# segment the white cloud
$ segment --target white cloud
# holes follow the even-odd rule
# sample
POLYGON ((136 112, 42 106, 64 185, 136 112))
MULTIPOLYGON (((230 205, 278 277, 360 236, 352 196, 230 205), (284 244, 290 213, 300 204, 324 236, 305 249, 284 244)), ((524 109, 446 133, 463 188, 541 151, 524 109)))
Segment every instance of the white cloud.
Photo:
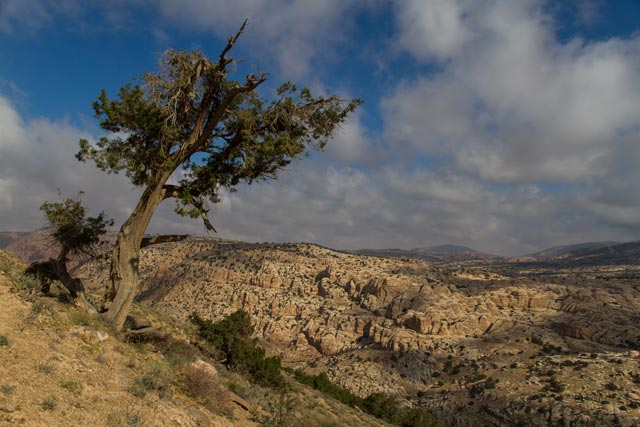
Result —
MULTIPOLYGON (((458 15, 465 17, 463 21, 451 24, 452 31, 467 21, 475 36, 465 40, 465 46, 447 50, 450 59, 438 73, 402 82, 394 92, 381 103, 386 116, 386 138, 406 143, 419 152, 452 158, 452 166, 485 179, 510 182, 555 181, 576 181, 607 176, 615 169, 620 139, 638 133, 640 118, 640 37, 594 41, 575 39, 563 44, 556 37, 552 18, 544 13, 539 1, 467 3, 459 0, 446 7, 459 7, 458 15)), ((410 36, 413 45, 405 41, 404 46, 419 60, 430 59, 413 46, 422 41, 426 43, 430 32, 439 30, 437 25, 416 33, 412 28, 399 28, 401 42, 410 36)), ((415 13, 416 4, 401 2, 399 14, 415 13)), ((436 7, 439 2, 424 2, 421 7, 426 10, 436 7)))
POLYGON ((472 28, 466 18, 466 10, 473 6, 475 1, 455 0, 396 0, 396 15, 397 25, 400 30, 398 40, 399 44, 420 59, 425 60, 436 59, 445 60, 457 55, 468 41, 474 36, 472 28))
POLYGON ((189 0, 178 2, 171 0, 151 2, 160 12, 166 22, 180 26, 213 32, 219 36, 227 36, 236 32, 245 18, 249 20, 249 25, 243 38, 265 57, 275 57, 281 73, 287 78, 298 78, 309 73, 312 60, 318 56, 326 58, 331 56, 332 49, 327 51, 327 46, 335 46, 348 41, 347 34, 354 22, 352 18, 363 0, 330 0, 318 1, 296 0, 239 0, 233 1, 189 0))
POLYGON ((20 116, 7 98, 0 96, 0 192, 5 203, 0 203, 0 216, 3 220, 2 226, 4 230, 28 230, 41 227, 45 222, 39 211, 40 204, 45 200, 52 201, 58 199, 58 190, 67 195, 72 195, 79 191, 85 191, 85 201, 93 213, 104 210, 111 216, 121 221, 129 208, 135 200, 136 193, 131 191, 123 176, 106 176, 92 165, 79 163, 73 156, 78 150, 79 138, 90 137, 87 133, 70 125, 64 121, 52 121, 41 118, 25 122, 20 116))

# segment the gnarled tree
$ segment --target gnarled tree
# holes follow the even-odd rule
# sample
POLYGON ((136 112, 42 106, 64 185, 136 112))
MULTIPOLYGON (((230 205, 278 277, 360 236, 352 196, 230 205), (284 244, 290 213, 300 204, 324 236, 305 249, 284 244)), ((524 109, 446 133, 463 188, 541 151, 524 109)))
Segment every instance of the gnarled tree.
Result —
POLYGON ((71 277, 67 267, 67 263, 70 255, 83 255, 93 258, 99 254, 99 249, 105 242, 102 238, 109 226, 113 225, 113 220, 106 218, 104 211, 95 217, 89 217, 80 199, 81 193, 75 198, 64 198, 59 202, 51 202, 45 201, 40 208, 44 214, 53 230, 51 235, 53 242, 59 249, 58 256, 45 262, 39 262, 31 264, 26 272, 38 276, 42 282, 42 291, 48 293, 51 281, 58 280, 63 284, 76 304, 85 309, 91 311, 96 311, 86 298, 84 285, 80 279, 71 277))
POLYGON ((219 203, 221 189, 234 190, 240 184, 272 179, 293 160, 303 157, 311 149, 322 149, 337 127, 360 104, 360 100, 344 100, 334 96, 313 97, 308 89, 299 90, 294 84, 286 83, 281 86, 273 99, 264 99, 255 90, 268 79, 266 74, 249 74, 240 82, 229 77, 236 61, 228 55, 246 25, 246 21, 236 35, 229 38, 216 61, 212 61, 198 51, 167 51, 162 57, 157 72, 144 74, 140 85, 127 84, 121 88, 117 99, 109 99, 104 89, 93 106, 102 128, 112 133, 92 145, 86 140, 80 140, 79 160, 92 159, 102 171, 115 172, 124 171, 134 185, 142 187, 143 191, 137 205, 118 233, 111 264, 111 281, 106 297, 110 304, 107 315, 119 329, 123 324, 137 289, 140 243, 153 214, 161 202, 169 198, 177 200, 176 212, 182 216, 202 217, 207 230, 214 230, 207 216, 209 203, 219 203), (169 178, 178 171, 177 184, 168 184, 169 178))

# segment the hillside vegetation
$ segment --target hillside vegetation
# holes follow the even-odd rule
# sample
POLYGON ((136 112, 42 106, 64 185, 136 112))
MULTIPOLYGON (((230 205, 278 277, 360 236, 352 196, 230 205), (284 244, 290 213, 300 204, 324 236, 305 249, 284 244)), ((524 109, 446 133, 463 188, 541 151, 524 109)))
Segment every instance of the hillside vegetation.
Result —
POLYGON ((288 375, 286 379, 290 386, 284 394, 282 390, 257 384, 249 378, 216 362, 189 343, 194 331, 186 325, 179 325, 160 314, 136 305, 136 316, 142 316, 170 334, 167 339, 157 343, 127 343, 116 337, 108 325, 65 302, 64 292, 54 288, 51 296, 40 296, 36 280, 23 274, 24 264, 0 250, 0 426, 104 426, 108 427, 175 426, 243 427, 260 426, 385 426, 389 424, 342 404, 323 394, 299 384, 288 375))

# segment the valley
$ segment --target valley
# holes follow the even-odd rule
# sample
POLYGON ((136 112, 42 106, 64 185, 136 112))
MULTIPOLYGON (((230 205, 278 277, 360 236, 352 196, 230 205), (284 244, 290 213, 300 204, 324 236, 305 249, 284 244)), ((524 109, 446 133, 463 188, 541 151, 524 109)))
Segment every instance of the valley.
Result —
MULTIPOLYGON (((556 426, 636 425, 640 417, 640 292, 640 265, 634 261, 632 244, 618 250, 624 262, 617 262, 609 249, 606 264, 595 253, 588 264, 579 248, 578 259, 566 254, 547 261, 518 261, 496 258, 434 263, 417 258, 368 256, 306 244, 255 244, 192 236, 182 242, 158 244, 144 249, 140 267, 142 285, 137 300, 182 322, 192 313, 217 320, 239 309, 247 310, 255 324, 256 335, 271 354, 282 356, 284 365, 314 374, 326 372, 332 381, 363 397, 375 392, 391 393, 410 405, 429 409, 449 426, 486 425, 556 426)), ((75 274, 98 293, 108 278, 108 266, 103 260, 78 264, 75 274)))

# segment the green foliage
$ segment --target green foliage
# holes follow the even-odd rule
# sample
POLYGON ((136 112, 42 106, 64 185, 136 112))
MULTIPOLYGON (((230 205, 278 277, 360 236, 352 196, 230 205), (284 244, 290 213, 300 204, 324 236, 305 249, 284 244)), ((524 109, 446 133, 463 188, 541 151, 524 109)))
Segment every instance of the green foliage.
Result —
POLYGON ((158 365, 152 365, 144 375, 135 378, 132 385, 129 387, 128 391, 135 396, 143 399, 149 392, 156 391, 161 398, 167 397, 170 393, 170 389, 172 378, 171 374, 162 366, 158 365))
POLYGON ((83 386, 83 384, 77 381, 68 380, 70 381, 65 381, 61 383, 60 382, 60 387, 68 390, 73 393, 76 393, 82 390, 83 386))
POLYGON ((307 375, 301 370, 297 370, 294 374, 296 380, 315 389, 323 392, 341 402, 350 406, 362 406, 362 399, 352 393, 348 390, 337 385, 331 382, 325 371, 317 375, 307 375))
POLYGON ((0 335, 0 347, 4 347, 9 346, 9 342, 8 338, 4 335, 0 335))
MULTIPOLYGON (((40 208, 51 226, 55 228, 52 236, 61 249, 61 257, 71 254, 83 253, 93 255, 96 247, 102 242, 101 238, 106 232, 107 227, 112 226, 114 222, 106 217, 103 211, 96 217, 87 217, 87 211, 80 198, 81 192, 76 199, 64 198, 59 202, 51 202, 45 201, 40 208)), ((48 270, 41 268, 36 271, 47 276, 48 270)))
POLYGON ((127 84, 120 89, 116 99, 111 99, 103 89, 93 107, 102 128, 110 133, 93 144, 84 139, 80 141, 80 150, 76 156, 81 162, 91 158, 100 169, 112 173, 124 172, 134 185, 148 187, 158 183, 163 184, 171 173, 179 168, 185 171, 184 177, 168 196, 178 200, 177 213, 194 217, 204 213, 206 200, 217 204, 221 189, 233 190, 240 184, 276 178, 278 172, 295 160, 306 156, 311 149, 322 149, 337 127, 361 104, 361 100, 343 100, 335 96, 314 97, 307 88, 300 89, 290 82, 283 83, 271 99, 261 97, 256 90, 266 79, 266 74, 247 75, 242 82, 231 79, 229 65, 236 61, 227 55, 241 32, 231 39, 217 61, 210 61, 202 52, 168 50, 160 59, 158 71, 146 73, 137 84, 127 84))
POLYGON ((191 322, 197 326, 199 336, 213 346, 220 356, 225 358, 225 364, 230 368, 238 372, 247 374, 258 384, 271 387, 283 388, 287 385, 281 374, 281 359, 277 357, 265 357, 265 350, 257 345, 257 340, 251 337, 253 330, 248 313, 242 310, 238 310, 219 322, 212 322, 199 316, 195 313, 190 316, 191 322))
POLYGON ((355 395, 348 390, 332 383, 325 372, 315 375, 310 375, 306 374, 301 370, 297 370, 294 374, 296 380, 313 388, 323 392, 343 403, 353 407, 357 407, 374 416, 385 420, 395 425, 403 427, 440 427, 444 425, 427 411, 421 408, 408 408, 401 406, 395 397, 381 393, 374 393, 363 399, 355 395))
POLYGON ((367 412, 377 417, 397 425, 401 425, 402 418, 399 404, 397 398, 383 393, 372 393, 363 400, 363 409, 367 412))
POLYGON ((9 256, 5 252, 0 252, 0 269, 18 288, 29 291, 39 290, 41 286, 40 280, 34 275, 26 272, 22 264, 16 259, 9 256))
POLYGON ((110 414, 107 418, 107 427, 144 427, 145 423, 143 417, 137 409, 131 408, 127 408, 123 410, 125 411, 119 410, 115 411, 110 414))
POLYGON ((42 409, 47 410, 53 410, 57 408, 58 404, 56 398, 52 396, 48 396, 48 397, 44 399, 41 403, 41 405, 42 409))
POLYGON ((288 390, 282 390, 279 395, 277 400, 268 402, 267 413, 261 417, 257 416, 255 420, 258 422, 260 427, 291 427, 299 425, 294 422, 292 415, 294 410, 298 403, 288 390))
POLYGON ((15 392, 16 388, 17 387, 13 386, 4 384, 0 386, 0 392, 7 396, 11 395, 15 392))

